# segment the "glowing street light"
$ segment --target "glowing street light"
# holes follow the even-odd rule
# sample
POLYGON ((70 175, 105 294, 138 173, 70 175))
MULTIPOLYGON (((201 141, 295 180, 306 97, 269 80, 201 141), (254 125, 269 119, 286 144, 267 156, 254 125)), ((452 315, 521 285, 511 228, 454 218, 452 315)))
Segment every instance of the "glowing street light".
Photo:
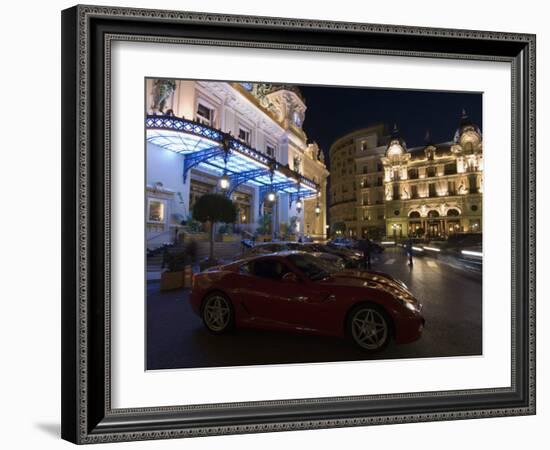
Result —
POLYGON ((230 149, 230 135, 225 135, 222 142, 223 146, 224 156, 223 154, 224 166, 224 171, 222 176, 219 180, 219 184, 220 188, 224 191, 228 190, 230 186, 230 179, 227 173, 227 165, 229 157, 230 149))
POLYGON ((320 215, 321 211, 321 209, 319 203, 317 203, 315 209, 315 213, 318 217, 320 215))
POLYGON ((228 175, 226 174, 224 174, 219 180, 219 185, 221 189, 225 191, 229 189, 230 185, 230 179, 228 175))
POLYGON ((300 199, 298 199, 296 203, 296 209, 298 213, 300 213, 302 209, 303 205, 302 200, 300 199))
POLYGON ((273 192, 269 192, 267 195, 267 200, 270 202, 274 202, 276 198, 276 194, 273 192))

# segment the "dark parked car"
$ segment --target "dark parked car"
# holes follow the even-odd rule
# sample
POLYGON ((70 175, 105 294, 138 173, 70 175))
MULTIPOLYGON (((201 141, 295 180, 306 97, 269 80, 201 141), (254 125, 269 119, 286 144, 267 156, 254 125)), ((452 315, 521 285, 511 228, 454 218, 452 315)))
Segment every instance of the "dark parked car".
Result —
POLYGON ((368 352, 378 351, 384 348, 392 338, 398 343, 410 343, 420 338, 424 324, 420 303, 402 283, 382 273, 355 270, 335 271, 321 260, 308 253, 300 252, 281 252, 281 253, 247 258, 194 275, 190 299, 194 312, 200 315, 206 328, 214 334, 221 334, 235 327, 247 327, 350 338, 358 347, 368 352))
POLYGON ((350 238, 340 237, 336 237, 327 242, 328 245, 335 247, 353 248, 356 244, 355 240, 354 240, 350 238))
POLYGON ((309 244, 304 244, 304 250, 308 252, 308 247, 313 251, 318 252, 329 253, 343 258, 344 262, 346 268, 356 268, 360 266, 362 259, 362 253, 358 250, 332 246, 326 244, 313 243, 309 244))
MULTIPOLYGON (((342 248, 352 250, 357 250, 359 245, 359 241, 353 239, 347 238, 336 238, 327 242, 327 245, 333 248, 342 248)), ((384 247, 375 241, 371 240, 371 252, 375 254, 380 254, 384 251, 384 247)))

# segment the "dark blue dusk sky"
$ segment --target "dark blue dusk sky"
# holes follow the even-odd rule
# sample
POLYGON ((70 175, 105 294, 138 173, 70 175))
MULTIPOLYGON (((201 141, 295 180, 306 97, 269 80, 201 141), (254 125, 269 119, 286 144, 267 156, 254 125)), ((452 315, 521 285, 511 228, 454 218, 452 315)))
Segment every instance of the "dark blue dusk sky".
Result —
POLYGON ((391 127, 396 123, 409 148, 423 145, 426 130, 430 129, 433 143, 446 142, 452 140, 464 108, 471 119, 482 129, 482 93, 422 91, 356 88, 313 86, 299 86, 299 87, 306 101, 307 109, 303 127, 310 141, 316 141, 327 155, 331 144, 340 137, 352 131, 382 122, 391 127))

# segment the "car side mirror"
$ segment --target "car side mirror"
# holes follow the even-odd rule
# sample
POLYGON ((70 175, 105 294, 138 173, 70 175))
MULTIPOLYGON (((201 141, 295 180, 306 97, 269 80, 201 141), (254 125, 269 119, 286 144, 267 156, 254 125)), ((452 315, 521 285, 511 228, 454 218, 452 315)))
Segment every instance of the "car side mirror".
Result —
POLYGON ((293 272, 287 272, 281 278, 283 282, 288 283, 298 283, 299 281, 299 279, 297 275, 293 272))

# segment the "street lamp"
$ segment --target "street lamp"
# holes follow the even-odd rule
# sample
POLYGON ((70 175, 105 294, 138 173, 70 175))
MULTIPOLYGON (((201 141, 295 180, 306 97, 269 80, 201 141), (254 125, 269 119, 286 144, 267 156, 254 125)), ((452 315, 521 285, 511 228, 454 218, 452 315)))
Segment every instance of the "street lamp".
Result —
POLYGON ((274 202, 276 198, 276 194, 273 192, 269 192, 267 195, 267 200, 270 202, 274 202))
POLYGON ((230 150, 230 135, 226 134, 223 138, 222 144, 224 153, 223 155, 224 165, 224 169, 222 177, 220 177, 219 182, 220 187, 223 191, 227 191, 230 186, 230 179, 227 173, 227 166, 230 150))
POLYGON ((298 199, 296 203, 296 209, 298 213, 300 213, 302 209, 303 204, 301 199, 298 199))
POLYGON ((315 212, 316 216, 319 216, 321 212, 320 204, 318 203, 317 203, 315 208, 315 212))
POLYGON ((229 176, 225 173, 224 174, 219 180, 219 184, 220 188, 224 191, 228 190, 230 186, 230 180, 229 176))

